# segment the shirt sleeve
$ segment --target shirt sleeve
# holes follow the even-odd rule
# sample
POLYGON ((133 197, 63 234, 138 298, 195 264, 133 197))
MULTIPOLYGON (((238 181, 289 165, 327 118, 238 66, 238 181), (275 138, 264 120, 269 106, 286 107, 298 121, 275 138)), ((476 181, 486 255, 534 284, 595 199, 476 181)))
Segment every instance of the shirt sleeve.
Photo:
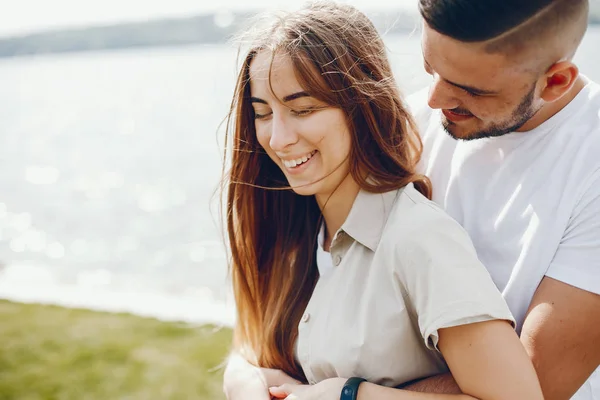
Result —
POLYGON ((507 305, 488 272, 478 258, 474 247, 466 231, 451 217, 434 207, 422 204, 422 208, 429 208, 417 213, 419 217, 410 233, 396 247, 395 273, 406 301, 416 316, 421 334, 428 348, 437 350, 438 329, 492 320, 508 320, 515 327, 515 321, 507 305))
POLYGON ((546 273, 547 276, 576 287, 600 295, 600 171, 596 171, 576 205, 574 209, 562 239, 551 263, 546 273))

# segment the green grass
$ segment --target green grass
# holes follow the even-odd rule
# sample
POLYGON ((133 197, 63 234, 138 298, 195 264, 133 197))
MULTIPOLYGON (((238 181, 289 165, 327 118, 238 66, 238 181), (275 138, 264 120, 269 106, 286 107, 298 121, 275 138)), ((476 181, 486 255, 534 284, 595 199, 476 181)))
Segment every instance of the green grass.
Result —
POLYGON ((231 343, 231 329, 166 322, 125 314, 114 314, 41 305, 21 304, 0 300, 0 400, 114 400, 184 399, 205 400, 225 399, 222 393, 222 364, 231 343))

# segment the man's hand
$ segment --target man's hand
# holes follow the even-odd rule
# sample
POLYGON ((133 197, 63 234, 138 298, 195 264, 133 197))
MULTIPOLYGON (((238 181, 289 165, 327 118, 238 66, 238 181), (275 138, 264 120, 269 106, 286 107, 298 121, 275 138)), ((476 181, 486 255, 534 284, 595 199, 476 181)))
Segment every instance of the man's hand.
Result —
POLYGON ((569 400, 600 364, 600 295, 585 291, 545 276, 535 293, 521 332, 521 340, 533 362, 546 400, 569 400))
POLYGON ((338 400, 340 397, 342 389, 346 381, 344 378, 330 378, 322 381, 314 385, 286 384, 276 387, 272 387, 268 390, 272 396, 277 399, 298 400, 338 400))

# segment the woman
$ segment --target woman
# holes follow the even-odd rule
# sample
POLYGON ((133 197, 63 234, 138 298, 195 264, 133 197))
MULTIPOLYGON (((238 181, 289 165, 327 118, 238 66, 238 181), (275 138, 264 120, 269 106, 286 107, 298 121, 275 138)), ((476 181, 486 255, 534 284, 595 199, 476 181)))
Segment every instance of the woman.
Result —
POLYGON ((226 211, 233 283, 238 315, 234 344, 243 366, 237 369, 232 360, 224 378, 228 398, 369 399, 543 399, 534 369, 513 328, 512 316, 462 228, 428 200, 431 191, 428 179, 414 172, 422 150, 414 123, 404 107, 381 40, 371 22, 361 13, 350 6, 331 3, 316 3, 252 29, 250 48, 240 70, 230 114, 231 152, 226 211), (450 370, 465 395, 441 395, 414 393, 394 388, 406 382, 450 370))

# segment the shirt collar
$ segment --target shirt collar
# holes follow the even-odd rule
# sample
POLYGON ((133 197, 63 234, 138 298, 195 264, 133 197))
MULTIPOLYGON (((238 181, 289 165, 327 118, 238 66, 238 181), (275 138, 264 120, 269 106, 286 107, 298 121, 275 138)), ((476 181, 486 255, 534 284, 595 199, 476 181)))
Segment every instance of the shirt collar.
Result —
POLYGON ((384 228, 393 205, 398 195, 404 188, 382 193, 372 193, 360 190, 354 202, 349 214, 341 228, 343 231, 355 240, 368 248, 372 251, 375 251, 379 243, 384 228))

